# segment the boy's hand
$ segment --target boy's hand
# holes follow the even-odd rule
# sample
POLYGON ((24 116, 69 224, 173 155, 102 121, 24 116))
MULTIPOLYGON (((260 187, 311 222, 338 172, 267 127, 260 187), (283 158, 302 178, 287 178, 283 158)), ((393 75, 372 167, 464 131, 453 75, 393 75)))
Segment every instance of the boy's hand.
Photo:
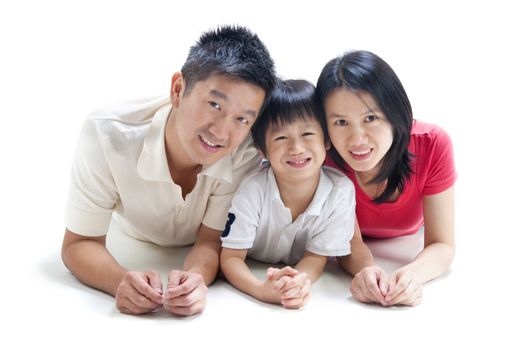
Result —
POLYGON ((269 268, 267 271, 268 280, 273 280, 273 290, 278 294, 280 294, 280 300, 283 307, 288 308, 299 308, 305 305, 309 299, 310 295, 309 293, 311 286, 311 282, 307 277, 307 273, 298 273, 298 271, 288 266, 281 269, 269 268))

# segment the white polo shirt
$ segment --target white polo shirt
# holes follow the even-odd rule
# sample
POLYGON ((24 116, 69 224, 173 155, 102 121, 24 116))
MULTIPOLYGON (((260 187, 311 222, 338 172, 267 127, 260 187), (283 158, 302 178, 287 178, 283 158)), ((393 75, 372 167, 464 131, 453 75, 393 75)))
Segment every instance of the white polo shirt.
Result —
POLYGON ((350 254, 350 241, 354 231, 355 209, 355 191, 352 182, 338 170, 323 166, 318 186, 313 199, 308 208, 293 221, 290 209, 284 206, 274 175, 271 168, 264 168, 250 175, 243 181, 233 199, 228 221, 222 236, 222 247, 234 249, 248 249, 248 256, 256 260, 269 263, 283 262, 287 264, 296 264, 304 255, 306 251, 325 256, 341 256, 350 254))
POLYGON ((165 246, 185 246, 193 243, 201 223, 216 230, 223 230, 232 198, 242 178, 250 171, 258 168, 259 158, 250 136, 237 149, 232 156, 225 157, 214 164, 203 168, 192 191, 183 198, 180 186, 172 182, 165 151, 165 127, 171 108, 168 98, 156 98, 137 101, 94 112, 88 117, 83 126, 73 163, 70 188, 66 212, 66 227, 72 232, 86 236, 100 236, 106 234, 113 213, 127 234, 135 238, 165 246))

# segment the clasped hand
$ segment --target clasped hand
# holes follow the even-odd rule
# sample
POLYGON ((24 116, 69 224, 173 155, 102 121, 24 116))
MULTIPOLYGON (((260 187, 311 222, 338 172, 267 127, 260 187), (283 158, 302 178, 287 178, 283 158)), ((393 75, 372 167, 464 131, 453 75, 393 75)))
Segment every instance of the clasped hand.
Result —
POLYGON ((302 307, 306 304, 310 297, 311 282, 306 273, 300 273, 296 270, 288 266, 280 269, 270 267, 267 269, 266 276, 266 283, 271 284, 272 289, 275 294, 279 295, 281 305, 286 308, 295 309, 302 307))
POLYGON ((168 311, 175 315, 182 316, 188 316, 202 312, 206 303, 207 287, 201 274, 176 270, 171 271, 168 278, 167 288, 164 292, 159 272, 151 270, 146 272, 138 271, 129 271, 121 281, 115 294, 117 307, 119 311, 129 314, 143 314, 151 312, 163 307, 168 311))

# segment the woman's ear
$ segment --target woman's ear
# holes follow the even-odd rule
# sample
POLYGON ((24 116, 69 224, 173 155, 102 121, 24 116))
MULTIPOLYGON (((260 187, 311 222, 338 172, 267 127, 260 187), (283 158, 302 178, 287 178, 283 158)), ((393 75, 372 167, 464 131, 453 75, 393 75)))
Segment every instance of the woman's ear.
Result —
POLYGON ((172 106, 177 108, 179 105, 180 100, 184 93, 185 86, 185 82, 183 76, 181 72, 176 72, 172 77, 171 83, 170 98, 172 106))
POLYGON ((331 143, 330 141, 326 141, 325 146, 326 151, 330 151, 329 150, 331 147, 331 143))

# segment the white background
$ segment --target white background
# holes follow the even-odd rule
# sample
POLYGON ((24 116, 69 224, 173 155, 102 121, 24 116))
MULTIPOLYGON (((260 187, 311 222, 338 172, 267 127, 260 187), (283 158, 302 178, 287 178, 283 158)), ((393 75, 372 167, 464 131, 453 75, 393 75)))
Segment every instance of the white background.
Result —
MULTIPOLYGON (((526 145, 525 127, 526 111, 526 13, 517 1, 443 1, 434 3, 399 1, 318 1, 313 5, 305 1, 83 1, 21 1, 3 1, 0 6, 0 181, 2 237, 0 261, 2 267, 0 312, 3 322, 1 343, 11 342, 11 347, 137 347, 230 346, 234 348, 335 347, 399 348, 477 346, 525 348, 525 266, 525 199, 527 195, 524 168, 526 145), (63 216, 72 154, 82 120, 90 110, 107 103, 168 93, 172 73, 180 69, 189 48, 203 31, 221 24, 242 24, 255 31, 266 44, 277 64, 278 73, 285 78, 305 78, 315 82, 324 63, 349 49, 369 49, 384 58, 396 71, 410 96, 416 118, 442 125, 453 138, 458 172, 457 193, 457 255, 449 276, 426 287, 424 304, 414 309, 365 307, 347 299, 319 302, 313 300, 305 310, 290 312, 253 303, 227 287, 215 288, 211 295, 240 303, 210 301, 206 314, 184 320, 161 315, 140 318, 120 315, 112 307, 113 299, 76 283, 61 264, 59 254, 63 230, 63 216)), ((348 292, 339 290, 338 297, 348 292)))

